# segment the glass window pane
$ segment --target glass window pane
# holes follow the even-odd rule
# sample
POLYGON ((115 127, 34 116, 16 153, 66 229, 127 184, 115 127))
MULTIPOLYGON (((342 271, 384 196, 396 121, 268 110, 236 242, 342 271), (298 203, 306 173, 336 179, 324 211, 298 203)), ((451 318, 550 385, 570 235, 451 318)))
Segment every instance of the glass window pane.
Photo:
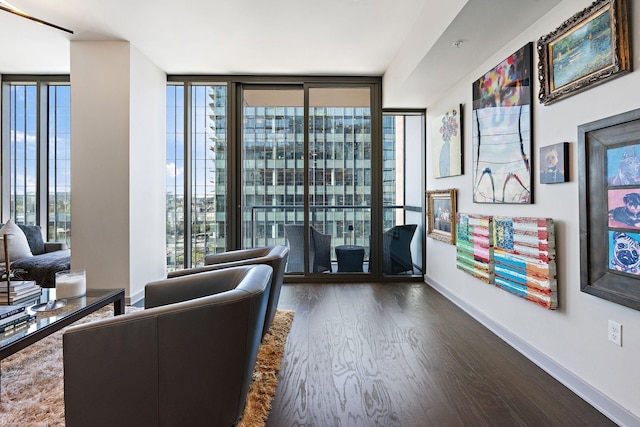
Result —
POLYGON ((191 85, 191 104, 186 110, 184 106, 184 85, 167 85, 167 136, 166 140, 167 160, 166 188, 167 200, 167 268, 172 270, 203 265, 205 254, 226 251, 226 241, 224 233, 226 226, 226 178, 226 169, 227 145, 226 134, 227 120, 226 116, 227 92, 226 85, 191 85), (191 206, 185 206, 185 173, 189 173, 192 178, 192 187, 188 189, 191 199, 191 206), (191 133, 185 137, 184 130, 185 115, 188 110, 191 127, 191 133), (191 223, 191 239, 187 242, 185 220, 187 214, 191 223), (185 161, 185 139, 191 148, 191 157, 185 161), (191 264, 186 266, 186 251, 190 254, 191 264))
POLYGON ((71 138, 70 129, 70 85, 53 85, 48 88, 49 106, 48 110, 49 176, 48 239, 59 242, 64 242, 71 248, 71 208, 70 204, 71 196, 71 178, 70 174, 71 154, 70 142, 71 138))

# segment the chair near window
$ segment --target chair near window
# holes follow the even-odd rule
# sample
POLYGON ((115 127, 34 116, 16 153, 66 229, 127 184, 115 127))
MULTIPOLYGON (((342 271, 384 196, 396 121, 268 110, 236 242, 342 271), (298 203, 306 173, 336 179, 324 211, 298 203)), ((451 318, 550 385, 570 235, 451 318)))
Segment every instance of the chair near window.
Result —
POLYGON ((383 274, 397 274, 409 271, 413 272, 413 264, 411 250, 411 242, 415 233, 417 226, 416 224, 408 224, 395 226, 388 230, 383 235, 383 274))
MULTIPOLYGON (((312 226, 309 226, 309 272, 316 273, 331 272, 331 235, 322 233, 312 226)), ((290 251, 286 271, 300 273, 304 272, 304 255, 305 251, 304 242, 304 236, 305 230, 303 225, 295 224, 286 224, 284 227, 286 237, 289 243, 290 251)))
POLYGON ((282 285, 285 268, 289 254, 289 247, 282 245, 271 246, 229 251, 207 255, 205 258, 205 266, 168 272, 167 278, 177 277, 209 271, 239 266, 261 264, 265 264, 271 266, 273 270, 273 274, 263 331, 263 336, 267 333, 271 325, 276 312, 282 285))

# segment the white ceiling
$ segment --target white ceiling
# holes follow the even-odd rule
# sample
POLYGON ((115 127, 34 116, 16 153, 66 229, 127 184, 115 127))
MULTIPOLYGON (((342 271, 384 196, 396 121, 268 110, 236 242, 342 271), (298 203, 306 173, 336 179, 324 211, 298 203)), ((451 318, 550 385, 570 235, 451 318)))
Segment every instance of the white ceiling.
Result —
POLYGON ((127 40, 168 74, 328 75, 382 75, 389 70, 389 83, 396 87, 389 99, 394 107, 425 107, 424 103, 463 77, 462 71, 472 69, 558 4, 560 0, 243 0, 8 0, 15 6, 35 17, 72 30, 71 34, 4 12, 0 10, 0 74, 70 73, 70 40, 127 40), (416 83, 425 86, 433 95, 421 94, 420 101, 413 99, 416 83), (461 49, 453 48, 452 42, 459 39, 466 41, 461 49), (444 57, 448 59, 450 68, 442 67, 444 57))

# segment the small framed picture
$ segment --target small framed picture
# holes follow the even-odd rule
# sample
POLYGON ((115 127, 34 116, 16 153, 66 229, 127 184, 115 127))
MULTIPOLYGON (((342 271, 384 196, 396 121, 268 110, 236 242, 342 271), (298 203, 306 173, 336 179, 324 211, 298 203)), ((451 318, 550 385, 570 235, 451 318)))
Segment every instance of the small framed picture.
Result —
POLYGON ((427 217, 428 229, 427 236, 437 240, 451 244, 455 244, 456 226, 456 197, 457 189, 448 189, 446 190, 427 191, 427 217))
POLYGON ((463 159, 462 120, 462 103, 450 108, 443 114, 435 118, 432 123, 432 144, 433 173, 435 178, 440 178, 454 176, 463 174, 463 159))
POLYGON ((545 184, 561 183, 569 181, 569 142, 563 142, 540 148, 540 183, 545 184))

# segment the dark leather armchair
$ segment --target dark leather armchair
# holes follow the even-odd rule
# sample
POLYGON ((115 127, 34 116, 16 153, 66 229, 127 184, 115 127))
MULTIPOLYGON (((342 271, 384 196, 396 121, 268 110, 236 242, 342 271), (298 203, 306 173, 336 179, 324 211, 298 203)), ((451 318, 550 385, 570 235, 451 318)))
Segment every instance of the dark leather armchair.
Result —
POLYGON ((266 265, 254 265, 199 273, 148 283, 145 288, 145 310, 70 327, 63 334, 65 413, 66 426, 122 426, 203 425, 232 426, 243 413, 261 339, 273 268, 266 265))
POLYGON ((246 265, 266 264, 273 268, 273 276, 267 308, 263 332, 263 336, 267 333, 271 325, 276 312, 283 281, 284 273, 289 254, 289 247, 278 245, 276 246, 255 248, 230 251, 216 254, 212 254, 205 257, 205 266, 188 269, 173 271, 168 274, 168 278, 177 277, 206 271, 210 271, 237 266, 246 265))
POLYGON ((411 250, 411 242, 417 227, 415 223, 395 226, 388 230, 383 235, 383 272, 386 274, 396 274, 403 273, 407 271, 413 271, 413 264, 411 250))
MULTIPOLYGON (((312 226, 309 226, 309 271, 312 273, 322 273, 326 271, 331 272, 331 235, 322 233, 312 226)), ((291 255, 289 259, 286 271, 300 273, 304 272, 304 255, 305 251, 304 238, 305 229, 303 225, 297 224, 286 224, 284 227, 286 237, 291 248, 291 255)))

